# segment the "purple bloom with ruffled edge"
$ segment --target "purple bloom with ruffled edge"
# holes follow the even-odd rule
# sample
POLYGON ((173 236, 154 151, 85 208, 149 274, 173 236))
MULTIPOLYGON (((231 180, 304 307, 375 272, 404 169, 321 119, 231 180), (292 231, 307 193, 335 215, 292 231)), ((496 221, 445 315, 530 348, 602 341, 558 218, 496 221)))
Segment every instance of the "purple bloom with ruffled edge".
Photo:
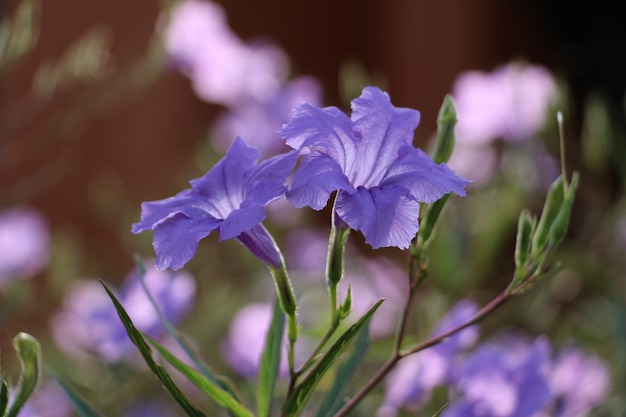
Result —
POLYGON ((278 268, 283 262, 274 241, 265 228, 260 224, 265 218, 265 206, 283 195, 287 190, 284 183, 294 167, 298 157, 297 152, 292 152, 271 158, 257 165, 260 151, 247 145, 239 136, 221 160, 201 178, 190 181, 191 187, 167 199, 142 203, 141 221, 132 225, 132 233, 138 233, 148 230, 154 230, 153 245, 157 256, 156 263, 158 269, 170 268, 176 270, 184 266, 195 254, 199 241, 215 230, 219 231, 220 241, 234 238, 265 263, 278 268))
POLYGON ((300 150, 305 156, 294 176, 291 188, 287 195, 288 200, 297 207, 309 206, 316 210, 322 209, 326 204, 332 192, 337 190, 336 215, 353 229, 360 230, 373 248, 392 246, 407 248, 419 229, 418 219, 420 202, 432 203, 451 191, 464 197, 468 181, 456 175, 444 164, 437 165, 422 150, 412 147, 413 133, 419 122, 420 115, 416 110, 394 107, 386 93, 375 87, 366 87, 360 97, 352 101, 352 115, 350 119, 336 107, 319 108, 305 102, 294 110, 292 121, 280 128, 279 133, 292 148, 300 150))

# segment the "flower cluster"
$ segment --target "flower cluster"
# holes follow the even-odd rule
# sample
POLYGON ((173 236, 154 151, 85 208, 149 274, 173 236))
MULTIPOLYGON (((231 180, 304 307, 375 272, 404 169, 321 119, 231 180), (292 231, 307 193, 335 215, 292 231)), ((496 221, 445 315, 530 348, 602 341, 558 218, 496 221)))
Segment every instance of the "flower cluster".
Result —
MULTIPOLYGON (((451 402, 440 415, 447 417, 513 417, 531 417, 546 415, 561 417, 582 415, 603 401, 609 392, 609 375, 605 364, 596 357, 587 355, 577 347, 569 346, 554 356, 549 341, 543 337, 532 340, 521 334, 503 334, 491 341, 481 344, 471 352, 467 351, 478 338, 478 328, 465 329, 433 348, 420 352, 400 363, 388 380, 385 400, 377 415, 383 417, 394 416, 399 408, 419 409, 427 403, 434 388, 441 386, 447 386, 451 402)), ((466 301, 462 301, 451 309, 434 331, 435 336, 461 323, 478 311, 476 306, 466 301)))
POLYGON ((132 227, 133 233, 154 230, 154 243, 158 268, 180 268, 193 257, 199 241, 218 228, 221 240, 235 238, 269 266, 280 266, 281 258, 271 238, 259 224, 265 218, 265 205, 285 194, 295 207, 309 206, 317 210, 325 207, 332 191, 337 191, 336 215, 352 229, 361 231, 373 248, 388 246, 407 248, 419 229, 420 202, 432 203, 452 191, 464 197, 468 181, 456 175, 444 164, 436 164, 422 151, 412 146, 413 132, 419 121, 419 114, 416 110, 393 107, 386 93, 375 87, 366 87, 360 97, 352 102, 352 120, 335 107, 319 108, 306 102, 295 109, 293 119, 278 132, 295 151, 273 157, 256 166, 259 152, 238 138, 221 161, 204 176, 191 182, 191 188, 167 199, 142 204, 141 220, 132 227), (296 163, 299 153, 303 158, 296 170, 289 190, 283 185, 296 163))

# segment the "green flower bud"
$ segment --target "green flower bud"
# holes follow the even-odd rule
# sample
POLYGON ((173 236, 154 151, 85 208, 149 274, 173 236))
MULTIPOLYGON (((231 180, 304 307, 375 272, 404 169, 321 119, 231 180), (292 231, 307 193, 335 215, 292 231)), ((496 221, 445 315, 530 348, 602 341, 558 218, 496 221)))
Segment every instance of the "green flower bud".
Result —
POLYGON ((529 257, 532 246, 532 241, 533 233, 537 224, 536 219, 532 216, 528 210, 523 210, 520 215, 518 222, 518 227, 516 240, 515 255, 514 253, 516 269, 515 272, 514 285, 519 283, 526 278, 527 273, 526 268, 526 264, 529 257))
POLYGON ((561 207, 556 217, 550 227, 549 236, 550 242, 552 247, 556 247, 560 244, 566 233, 568 228, 571 211, 575 195, 579 180, 579 174, 574 172, 571 182, 568 187, 561 207))
POLYGON ((348 290, 346 296, 340 307, 339 312, 339 319, 342 320, 346 318, 350 313, 352 309, 351 288, 349 285, 348 290))
POLYGON ((532 256, 536 257, 548 246, 550 235, 550 229, 561 208, 564 198, 563 176, 559 176, 552 184, 549 189, 541 216, 534 234, 532 244, 532 256))
POLYGON ((438 115, 437 122, 437 136, 433 153, 433 160, 437 163, 447 162, 450 158, 454 149, 455 143, 455 139, 454 128, 457 122, 457 118, 455 106, 453 99, 451 95, 446 95, 438 115))

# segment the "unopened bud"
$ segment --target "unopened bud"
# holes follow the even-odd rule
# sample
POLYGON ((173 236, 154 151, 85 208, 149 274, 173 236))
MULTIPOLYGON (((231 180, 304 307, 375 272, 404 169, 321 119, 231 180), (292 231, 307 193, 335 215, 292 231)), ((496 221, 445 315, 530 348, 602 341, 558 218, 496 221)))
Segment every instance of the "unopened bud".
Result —
POLYGON ((526 263, 530 255, 533 233, 536 226, 536 218, 533 217, 528 210, 523 210, 520 215, 518 222, 518 226, 515 250, 515 261, 516 269, 514 278, 516 282, 524 279, 526 274, 526 263))
POLYGON ((533 237, 532 246, 532 252, 533 256, 538 256, 546 247, 549 242, 550 234, 550 229, 561 208, 564 198, 563 176, 559 176, 552 184, 549 189, 540 219, 537 226, 533 237))
POLYGON ((446 95, 438 115, 437 122, 437 136, 433 152, 433 160, 437 163, 447 162, 451 156, 455 146, 455 138, 454 129, 457 122, 457 118, 455 106, 453 99, 451 95, 446 95))
POLYGON ((560 209, 550 228, 550 242, 553 247, 555 247, 560 244, 566 233, 569 225, 569 221, 576 190, 578 185, 579 179, 578 173, 574 173, 570 184, 566 192, 560 209))

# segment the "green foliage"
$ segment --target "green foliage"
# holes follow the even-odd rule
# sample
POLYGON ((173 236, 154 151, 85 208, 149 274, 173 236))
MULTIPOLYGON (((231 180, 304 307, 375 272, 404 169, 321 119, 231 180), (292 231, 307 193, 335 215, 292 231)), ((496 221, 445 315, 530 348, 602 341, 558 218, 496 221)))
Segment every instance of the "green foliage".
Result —
POLYGON ((41 380, 42 367, 41 362, 41 347, 38 341, 32 336, 26 333, 20 333, 13 338, 13 345, 19 357, 21 368, 21 372, 12 403, 6 412, 9 391, 8 384, 3 378, 0 396, 0 409, 5 410, 4 417, 16 417, 21 409, 29 398, 33 393, 41 380))
POLYGON ((274 392, 279 372, 281 360, 281 352, 285 322, 284 317, 278 302, 274 302, 273 309, 272 320, 266 336, 265 345, 261 358, 257 386, 257 415, 260 417, 269 417, 271 414, 271 409, 274 392))

